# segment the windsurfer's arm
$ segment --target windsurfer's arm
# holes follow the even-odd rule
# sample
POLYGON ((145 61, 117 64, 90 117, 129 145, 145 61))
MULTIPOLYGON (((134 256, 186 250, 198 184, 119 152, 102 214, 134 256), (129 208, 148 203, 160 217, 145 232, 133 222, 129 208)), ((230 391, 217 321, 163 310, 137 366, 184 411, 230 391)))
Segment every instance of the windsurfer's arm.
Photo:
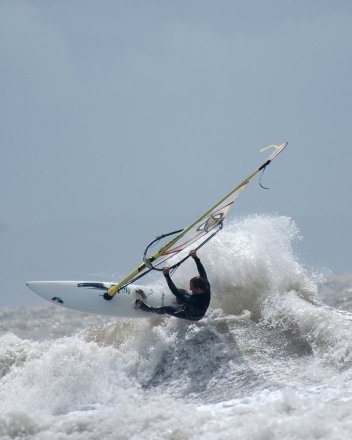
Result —
POLYGON ((167 282, 169 288, 173 294, 177 297, 179 296, 179 292, 177 288, 171 279, 170 275, 169 274, 170 269, 168 268, 163 268, 163 273, 167 282))
POLYGON ((195 250, 191 250, 193 251, 190 251, 190 255, 194 260, 197 266, 198 271, 201 278, 203 278, 207 280, 207 275, 203 265, 202 264, 198 256, 197 255, 195 250))

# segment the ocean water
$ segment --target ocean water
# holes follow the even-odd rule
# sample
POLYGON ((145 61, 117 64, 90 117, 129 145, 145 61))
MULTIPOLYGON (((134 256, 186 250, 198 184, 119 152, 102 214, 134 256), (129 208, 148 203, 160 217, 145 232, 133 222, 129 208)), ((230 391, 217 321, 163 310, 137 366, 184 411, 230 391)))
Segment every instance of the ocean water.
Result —
MULTIPOLYGON (((66 440, 121 439, 205 440, 226 439, 270 440, 277 439, 350 439, 352 431, 352 274, 333 274, 326 270, 305 267, 296 250, 301 234, 292 219, 280 216, 259 215, 231 222, 199 253, 211 281, 213 298, 208 314, 202 321, 195 323, 149 315, 146 319, 118 320, 103 316, 82 314, 47 303, 34 307, 0 309, 0 439, 66 440)), ((181 287, 186 287, 189 279, 195 272, 191 261, 176 272, 174 280, 181 287)), ((151 283, 159 283, 163 280, 152 279, 151 283)))

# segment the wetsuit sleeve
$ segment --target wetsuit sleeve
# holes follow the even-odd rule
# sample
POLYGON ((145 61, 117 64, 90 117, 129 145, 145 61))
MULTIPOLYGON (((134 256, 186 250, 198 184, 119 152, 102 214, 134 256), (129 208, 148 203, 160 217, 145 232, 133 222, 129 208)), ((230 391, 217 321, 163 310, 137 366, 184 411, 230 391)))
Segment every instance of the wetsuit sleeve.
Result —
POLYGON ((177 297, 179 296, 179 292, 177 288, 171 279, 171 278, 169 274, 166 274, 164 275, 167 282, 169 288, 173 294, 177 297))
POLYGON ((200 277, 205 279, 208 280, 206 272, 203 265, 198 257, 193 257, 194 260, 197 266, 197 267, 200 277))

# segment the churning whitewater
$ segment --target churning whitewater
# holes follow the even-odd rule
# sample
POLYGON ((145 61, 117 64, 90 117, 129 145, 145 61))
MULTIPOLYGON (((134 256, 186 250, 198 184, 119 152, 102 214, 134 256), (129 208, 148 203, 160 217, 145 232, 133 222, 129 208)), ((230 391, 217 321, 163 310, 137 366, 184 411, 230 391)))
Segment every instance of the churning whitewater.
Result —
MULTIPOLYGON (((206 318, 198 322, 189 322, 170 317, 149 316, 145 319, 121 320, 71 311, 43 302, 42 306, 1 310, 0 338, 0 439, 50 440, 139 439, 201 440, 228 439, 347 439, 352 431, 352 313, 352 275, 334 275, 304 267, 295 250, 300 233, 293 220, 284 216, 256 215, 237 221, 227 221, 226 226, 210 243, 199 251, 211 283, 213 296, 206 318)), ((174 275, 176 285, 186 288, 195 271, 192 263, 186 262, 174 275)), ((159 289, 165 280, 156 278, 152 281, 159 289)))

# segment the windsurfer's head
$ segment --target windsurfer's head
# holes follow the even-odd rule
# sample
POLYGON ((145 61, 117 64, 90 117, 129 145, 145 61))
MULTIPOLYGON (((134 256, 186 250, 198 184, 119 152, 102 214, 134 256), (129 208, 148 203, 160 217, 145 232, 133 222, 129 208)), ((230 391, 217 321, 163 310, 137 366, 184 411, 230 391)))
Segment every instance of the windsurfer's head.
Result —
POLYGON ((201 294, 205 293, 207 286, 206 280, 198 276, 194 277, 190 280, 190 289, 193 294, 201 294))

